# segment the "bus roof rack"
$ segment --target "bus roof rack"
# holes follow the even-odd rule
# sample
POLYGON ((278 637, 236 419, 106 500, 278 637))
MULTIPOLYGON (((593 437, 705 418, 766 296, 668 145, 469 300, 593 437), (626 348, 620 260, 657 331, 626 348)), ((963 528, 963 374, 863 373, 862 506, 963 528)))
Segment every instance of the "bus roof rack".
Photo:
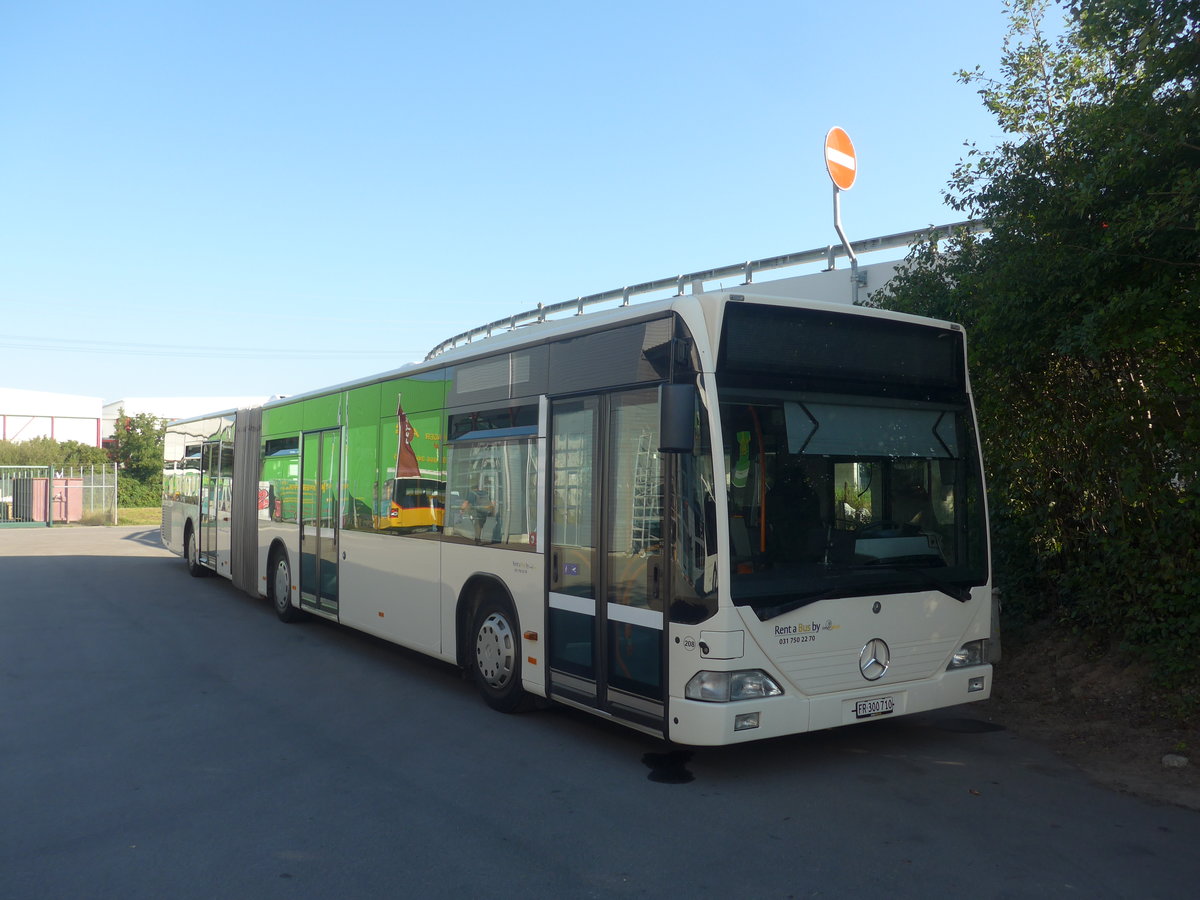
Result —
MULTIPOLYGON (((534 308, 458 334, 438 344, 424 357, 428 361, 464 343, 492 336, 494 332, 508 332, 522 326, 545 322, 548 317, 568 312, 581 316, 588 307, 620 300, 620 306, 629 306, 632 296, 674 289, 677 296, 683 295, 690 284, 693 293, 701 293, 705 282, 742 275, 742 284, 752 284, 755 273, 824 261, 832 270, 836 257, 847 255, 844 246, 830 245, 822 247, 643 282, 548 305, 540 303, 534 308)), ((973 219, 852 242, 851 249, 857 254, 909 246, 919 240, 940 240, 959 232, 977 233, 989 230, 983 220, 973 219)))

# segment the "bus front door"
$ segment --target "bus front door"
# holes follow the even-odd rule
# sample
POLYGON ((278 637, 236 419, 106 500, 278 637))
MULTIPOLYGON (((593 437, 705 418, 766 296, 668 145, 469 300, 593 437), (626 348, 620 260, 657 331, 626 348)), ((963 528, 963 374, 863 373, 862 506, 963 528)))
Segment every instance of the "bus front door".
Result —
POLYGON ((340 492, 340 428, 303 433, 301 462, 300 597, 302 607, 336 616, 338 609, 339 504, 340 492))
POLYGON ((664 732, 664 614, 663 517, 665 484, 659 454, 657 389, 646 389, 554 402, 551 409, 549 586, 547 618, 550 671, 549 690, 552 697, 594 708, 648 730, 664 732))

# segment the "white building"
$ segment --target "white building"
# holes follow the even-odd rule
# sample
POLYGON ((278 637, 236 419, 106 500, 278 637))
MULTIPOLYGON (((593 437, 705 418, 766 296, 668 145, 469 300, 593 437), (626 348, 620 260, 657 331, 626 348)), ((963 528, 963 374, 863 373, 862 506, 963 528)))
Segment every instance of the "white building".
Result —
POLYGON ((101 446, 103 398, 0 387, 0 440, 18 442, 44 437, 59 441, 75 441, 92 446, 101 446))

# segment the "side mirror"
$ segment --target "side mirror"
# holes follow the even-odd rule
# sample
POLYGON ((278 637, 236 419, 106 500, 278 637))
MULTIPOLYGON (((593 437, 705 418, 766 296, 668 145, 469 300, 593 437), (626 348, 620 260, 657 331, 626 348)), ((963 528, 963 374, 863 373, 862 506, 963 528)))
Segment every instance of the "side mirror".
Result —
POLYGON ((659 453, 690 453, 694 450, 695 428, 695 415, 698 392, 695 384, 662 384, 659 390, 660 416, 659 453))

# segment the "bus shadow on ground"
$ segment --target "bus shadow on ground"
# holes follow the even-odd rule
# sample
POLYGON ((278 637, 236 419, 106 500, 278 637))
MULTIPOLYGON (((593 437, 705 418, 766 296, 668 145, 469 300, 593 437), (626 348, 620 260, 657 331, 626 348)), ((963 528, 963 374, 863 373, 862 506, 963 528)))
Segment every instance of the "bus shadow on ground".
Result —
POLYGON ((159 530, 155 528, 147 528, 129 534, 122 537, 121 540, 158 548, 163 548, 159 530))

